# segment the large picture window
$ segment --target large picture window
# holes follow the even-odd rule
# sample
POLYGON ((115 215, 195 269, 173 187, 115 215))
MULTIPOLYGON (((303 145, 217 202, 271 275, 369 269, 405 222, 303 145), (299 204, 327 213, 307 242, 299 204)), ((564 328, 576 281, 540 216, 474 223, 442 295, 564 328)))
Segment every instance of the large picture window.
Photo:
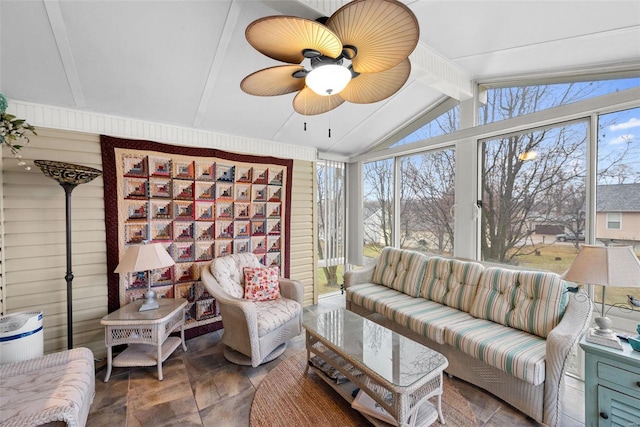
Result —
POLYGON ((487 102, 479 110, 479 124, 486 124, 512 118, 562 105, 568 104, 627 89, 640 86, 640 78, 621 79, 593 81, 510 87, 499 87, 487 89, 487 102))
POLYGON ((400 184, 401 188, 400 215, 400 243, 402 248, 426 252, 453 255, 454 221, 453 213, 455 198, 455 149, 444 149, 405 157, 400 160, 401 164, 400 184))
MULTIPOLYGON (((640 258, 640 107, 597 116, 598 117, 596 211, 595 216, 595 231, 596 245, 630 245, 640 258)), ((640 300, 640 292, 639 288, 607 287, 606 302, 609 306, 608 316, 630 319, 629 328, 633 328, 640 320, 640 312, 632 311, 628 301, 628 294, 640 300)), ((601 302, 602 291, 596 286, 593 294, 597 303, 601 302)))
POLYGON ((340 162, 325 160, 319 160, 316 168, 317 178, 317 208, 318 242, 317 248, 318 260, 318 294, 322 295, 340 290, 343 282, 346 223, 345 212, 345 164, 340 162))
POLYGON ((385 246, 392 246, 393 242, 394 198, 394 159, 386 159, 363 164, 363 215, 362 222, 364 241, 364 256, 370 258, 376 257, 385 246))
POLYGON ((483 260, 519 265, 561 273, 566 270, 576 256, 581 238, 585 229, 585 191, 587 122, 577 122, 564 125, 508 135, 481 143, 482 176, 481 256, 483 260))

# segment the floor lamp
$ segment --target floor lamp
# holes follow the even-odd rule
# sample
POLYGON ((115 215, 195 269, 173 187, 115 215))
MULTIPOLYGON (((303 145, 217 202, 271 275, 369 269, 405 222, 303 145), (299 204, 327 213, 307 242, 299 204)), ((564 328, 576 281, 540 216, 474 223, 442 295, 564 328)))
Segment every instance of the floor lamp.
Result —
POLYGON ((65 192, 66 222, 66 273, 65 278, 67 286, 67 333, 68 349, 73 349, 72 320, 72 283, 73 279, 72 268, 71 231, 71 192, 77 185, 89 182, 101 175, 101 171, 89 167, 61 162, 42 160, 35 160, 34 162, 46 176, 58 182, 63 188, 65 192))

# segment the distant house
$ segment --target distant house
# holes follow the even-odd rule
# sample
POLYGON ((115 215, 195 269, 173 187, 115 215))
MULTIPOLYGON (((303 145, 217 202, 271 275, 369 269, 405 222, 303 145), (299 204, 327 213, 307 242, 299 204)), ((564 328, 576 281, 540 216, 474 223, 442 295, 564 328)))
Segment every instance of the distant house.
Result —
POLYGON ((596 227, 596 239, 604 242, 612 240, 618 243, 630 244, 636 246, 640 246, 640 183, 633 184, 601 185, 597 186, 596 227))

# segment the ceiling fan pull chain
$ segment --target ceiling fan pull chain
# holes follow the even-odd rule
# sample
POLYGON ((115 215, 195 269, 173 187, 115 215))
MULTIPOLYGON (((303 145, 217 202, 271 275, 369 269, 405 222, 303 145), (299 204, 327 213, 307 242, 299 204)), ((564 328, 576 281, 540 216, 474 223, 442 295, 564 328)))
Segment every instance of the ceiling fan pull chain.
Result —
POLYGON ((331 107, 331 103, 330 96, 326 98, 329 106, 328 123, 329 121, 328 130, 328 138, 331 138, 331 111, 330 113, 331 107))

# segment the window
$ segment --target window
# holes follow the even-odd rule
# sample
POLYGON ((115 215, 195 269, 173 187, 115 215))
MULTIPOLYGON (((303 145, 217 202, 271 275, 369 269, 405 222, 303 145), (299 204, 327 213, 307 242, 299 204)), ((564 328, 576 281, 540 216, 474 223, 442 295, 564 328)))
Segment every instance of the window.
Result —
POLYGON ((364 241, 364 258, 375 258, 384 246, 393 246, 392 231, 393 227, 394 193, 394 159, 386 159, 373 162, 365 163, 363 167, 363 216, 362 221, 364 241))
MULTIPOLYGON (((596 211, 595 218, 596 245, 627 245, 632 247, 636 255, 640 258, 640 107, 598 116, 596 211), (622 218, 624 212, 624 228, 622 218)), ((605 314, 613 320, 615 328, 633 332, 640 319, 640 312, 631 310, 632 307, 628 304, 628 294, 640 300, 640 288, 607 287, 605 314)), ((602 293, 600 286, 595 286, 593 294, 599 310, 602 293)))
POLYGON ((607 229, 611 229, 620 230, 621 228, 621 213, 607 213, 607 229))
POLYGON ((317 164, 317 195, 318 253, 318 295, 340 290, 344 271, 345 215, 345 163, 325 160, 319 160, 317 164))
POLYGON ((512 87, 500 87, 487 89, 487 102, 479 109, 479 124, 486 124, 527 114, 557 106, 564 105, 618 91, 640 86, 640 78, 621 79, 580 82, 512 87))
POLYGON ((581 121, 560 126, 507 135, 502 137, 485 141, 481 144, 482 176, 481 254, 483 260, 519 265, 561 273, 566 270, 576 256, 578 246, 582 243, 578 239, 556 240, 556 235, 538 234, 537 230, 559 229, 567 231, 577 236, 585 230, 585 211, 586 189, 585 185, 587 122, 581 121))
POLYGON ((400 244, 402 248, 431 253, 453 255, 454 220, 453 213, 455 198, 455 149, 445 149, 437 151, 432 151, 405 157, 400 160, 401 165, 400 182, 400 244))
MULTIPOLYGON (((418 129, 413 132, 391 146, 392 147, 403 145, 422 140, 450 133, 458 130, 459 122, 459 105, 454 106, 441 113, 434 119, 429 121, 418 129)), ((437 109, 436 113, 440 113, 441 109, 437 109)), ((429 117, 428 112, 425 117, 429 117)))

